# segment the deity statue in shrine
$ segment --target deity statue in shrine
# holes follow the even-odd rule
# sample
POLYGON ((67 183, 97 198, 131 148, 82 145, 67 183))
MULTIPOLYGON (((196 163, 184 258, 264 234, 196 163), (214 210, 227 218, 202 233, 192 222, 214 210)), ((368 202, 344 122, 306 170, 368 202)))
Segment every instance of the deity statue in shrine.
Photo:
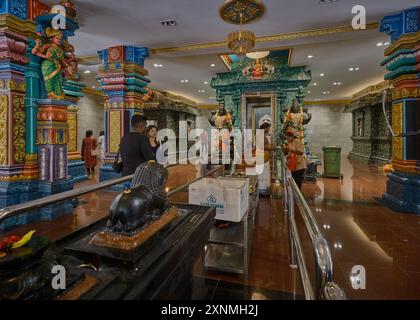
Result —
POLYGON ((309 123, 312 119, 312 115, 308 113, 308 110, 299 105, 298 101, 295 99, 293 99, 292 105, 287 112, 285 117, 283 121, 283 125, 281 131, 284 135, 290 127, 298 134, 298 135, 302 140, 304 137, 304 133, 303 126, 309 123))
POLYGON ((209 118, 209 123, 214 127, 219 130, 226 129, 230 131, 232 131, 233 128, 234 118, 225 108, 225 106, 221 103, 217 112, 212 112, 209 118))
POLYGON ((230 133, 233 129, 234 118, 225 108, 224 104, 220 103, 219 108, 217 112, 212 112, 209 118, 209 124, 217 129, 215 138, 216 144, 215 148, 222 151, 226 151, 230 142, 230 133), (228 131, 222 131, 226 129, 228 131))
POLYGON ((32 54, 36 55, 44 59, 41 66, 42 74, 44 79, 45 87, 49 99, 57 99, 59 100, 64 98, 63 83, 63 72, 70 76, 74 74, 74 63, 72 63, 72 59, 67 56, 62 43, 63 35, 61 31, 51 28, 47 28, 45 31, 47 41, 38 39, 36 40, 36 44, 32 50, 32 54))

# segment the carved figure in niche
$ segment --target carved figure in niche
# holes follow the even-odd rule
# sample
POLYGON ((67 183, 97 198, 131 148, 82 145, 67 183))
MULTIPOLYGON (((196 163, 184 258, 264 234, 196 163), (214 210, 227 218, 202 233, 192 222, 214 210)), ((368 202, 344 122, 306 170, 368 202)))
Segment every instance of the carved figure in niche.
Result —
POLYGON ((361 115, 357 120, 357 136, 359 137, 363 137, 364 135, 364 113, 363 111, 361 115))
POLYGON ((63 35, 61 31, 51 28, 47 28, 45 31, 46 39, 37 39, 36 44, 32 50, 32 54, 36 55, 44 59, 41 65, 41 69, 47 93, 49 99, 64 99, 63 82, 63 72, 66 72, 70 76, 74 75, 74 59, 68 57, 63 49, 62 43, 63 35))
POLYGON ((263 76, 264 73, 263 66, 260 61, 261 60, 257 59, 253 69, 252 75, 254 80, 261 80, 263 76))
POLYGON ((109 217, 106 231, 108 232, 126 235, 130 236, 146 227, 151 223, 159 219, 169 207, 166 192, 164 190, 168 176, 168 170, 163 166, 153 161, 142 163, 135 172, 131 185, 131 188, 116 197, 111 205, 109 213, 109 217))
POLYGON ((270 64, 268 60, 266 60, 264 64, 262 63, 260 59, 256 59, 255 63, 247 65, 247 66, 242 69, 242 73, 244 77, 248 78, 252 78, 254 80, 260 80, 263 78, 264 74, 274 74, 275 72, 275 68, 274 66, 270 64))
POLYGON ((308 124, 312 120, 312 115, 308 113, 308 109, 301 106, 299 106, 297 99, 293 99, 292 105, 287 112, 285 117, 283 121, 283 124, 281 132, 285 135, 288 129, 292 128, 297 135, 302 139, 304 138, 303 126, 308 124))

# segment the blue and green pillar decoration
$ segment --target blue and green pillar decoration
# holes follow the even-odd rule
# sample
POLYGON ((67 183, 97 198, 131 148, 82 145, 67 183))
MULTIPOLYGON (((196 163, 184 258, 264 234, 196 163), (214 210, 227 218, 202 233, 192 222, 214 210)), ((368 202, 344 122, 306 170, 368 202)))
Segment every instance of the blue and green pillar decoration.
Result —
POLYGON ((393 86, 392 127, 394 134, 392 144, 392 164, 395 171, 388 175, 387 189, 383 197, 385 204, 394 210, 402 212, 420 214, 420 7, 416 7, 382 18, 380 30, 386 33, 391 37, 391 44, 385 51, 386 59, 381 63, 388 71, 384 80, 390 80, 393 86))

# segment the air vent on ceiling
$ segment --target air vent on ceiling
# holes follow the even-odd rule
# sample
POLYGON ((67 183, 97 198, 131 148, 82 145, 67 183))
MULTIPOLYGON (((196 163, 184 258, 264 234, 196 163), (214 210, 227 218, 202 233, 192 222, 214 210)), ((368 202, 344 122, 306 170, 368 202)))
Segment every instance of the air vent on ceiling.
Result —
POLYGON ((169 19, 161 21, 161 24, 166 27, 172 27, 177 25, 177 22, 176 21, 171 19, 169 19))

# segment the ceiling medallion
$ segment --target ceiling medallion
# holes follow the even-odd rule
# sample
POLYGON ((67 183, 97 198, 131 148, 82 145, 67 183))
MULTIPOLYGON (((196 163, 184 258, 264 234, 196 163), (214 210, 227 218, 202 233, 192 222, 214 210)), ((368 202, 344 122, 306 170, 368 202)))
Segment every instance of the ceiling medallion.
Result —
POLYGON ((240 25, 241 24, 248 24, 254 22, 263 16, 265 12, 265 7, 260 0, 226 0, 222 6, 219 11, 221 18, 225 21, 229 23, 240 25))

